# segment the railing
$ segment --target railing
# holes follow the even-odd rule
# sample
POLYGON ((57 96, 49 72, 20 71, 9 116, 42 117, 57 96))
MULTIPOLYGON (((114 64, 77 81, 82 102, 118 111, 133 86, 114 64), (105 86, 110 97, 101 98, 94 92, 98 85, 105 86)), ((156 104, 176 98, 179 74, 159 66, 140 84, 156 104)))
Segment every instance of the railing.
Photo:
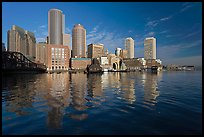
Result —
POLYGON ((5 71, 46 71, 46 66, 43 64, 41 64, 33 62, 24 56, 22 53, 18 52, 3 51, 2 54, 2 70, 5 71))

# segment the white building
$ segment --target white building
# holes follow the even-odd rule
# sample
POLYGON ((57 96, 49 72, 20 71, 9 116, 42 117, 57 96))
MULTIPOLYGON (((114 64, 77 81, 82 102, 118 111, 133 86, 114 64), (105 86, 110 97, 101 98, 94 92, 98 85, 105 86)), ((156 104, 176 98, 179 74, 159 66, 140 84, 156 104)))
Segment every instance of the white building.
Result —
POLYGON ((150 38, 146 38, 144 42, 144 59, 156 59, 156 39, 153 37, 148 37, 150 38))
POLYGON ((120 56, 120 53, 122 49, 120 48, 116 48, 115 53, 116 56, 120 56))
POLYGON ((108 65, 109 63, 108 57, 100 57, 100 64, 103 65, 108 65))
POLYGON ((127 58, 134 58, 134 40, 130 37, 128 38, 126 38, 125 41, 125 49, 129 52, 127 54, 127 58))

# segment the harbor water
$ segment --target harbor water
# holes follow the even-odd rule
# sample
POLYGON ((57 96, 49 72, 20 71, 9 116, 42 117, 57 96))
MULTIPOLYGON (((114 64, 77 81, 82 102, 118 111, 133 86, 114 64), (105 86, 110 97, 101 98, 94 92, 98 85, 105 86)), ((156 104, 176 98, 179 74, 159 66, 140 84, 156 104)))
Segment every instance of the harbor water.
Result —
POLYGON ((64 135, 97 135, 132 134, 141 135, 152 134, 156 135, 177 134, 202 134, 202 71, 182 71, 170 72, 166 71, 155 74, 144 72, 108 72, 101 74, 91 74, 77 73, 70 74, 66 72, 58 74, 4 74, 2 78, 2 135, 22 135, 26 134, 41 135, 64 135))

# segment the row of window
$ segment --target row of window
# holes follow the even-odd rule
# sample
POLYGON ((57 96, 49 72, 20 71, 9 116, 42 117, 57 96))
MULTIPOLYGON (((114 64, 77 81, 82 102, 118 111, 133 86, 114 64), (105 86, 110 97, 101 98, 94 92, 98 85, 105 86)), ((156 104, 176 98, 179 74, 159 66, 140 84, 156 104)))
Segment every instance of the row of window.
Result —
POLYGON ((55 69, 66 69, 66 66, 52 66, 52 70, 55 69))

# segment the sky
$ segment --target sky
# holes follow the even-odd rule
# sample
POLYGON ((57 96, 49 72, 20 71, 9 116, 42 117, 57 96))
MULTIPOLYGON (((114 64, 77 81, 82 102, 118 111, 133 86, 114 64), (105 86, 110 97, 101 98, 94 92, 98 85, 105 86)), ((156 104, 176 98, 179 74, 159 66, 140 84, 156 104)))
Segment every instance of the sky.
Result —
POLYGON ((86 44, 95 43, 103 43, 106 50, 107 48, 109 52, 113 53, 117 47, 124 49, 125 47, 125 38, 132 37, 135 42, 135 57, 144 57, 144 39, 148 37, 156 37, 157 58, 161 59, 163 65, 171 64, 190 65, 194 65, 198 66, 202 65, 202 2, 2 2, 2 40, 7 46, 7 31, 11 29, 12 25, 16 25, 35 34, 36 40, 38 42, 43 42, 48 34, 48 13, 49 9, 56 8, 62 10, 63 14, 65 14, 65 33, 72 34, 72 29, 75 24, 82 24, 86 30, 86 44))

